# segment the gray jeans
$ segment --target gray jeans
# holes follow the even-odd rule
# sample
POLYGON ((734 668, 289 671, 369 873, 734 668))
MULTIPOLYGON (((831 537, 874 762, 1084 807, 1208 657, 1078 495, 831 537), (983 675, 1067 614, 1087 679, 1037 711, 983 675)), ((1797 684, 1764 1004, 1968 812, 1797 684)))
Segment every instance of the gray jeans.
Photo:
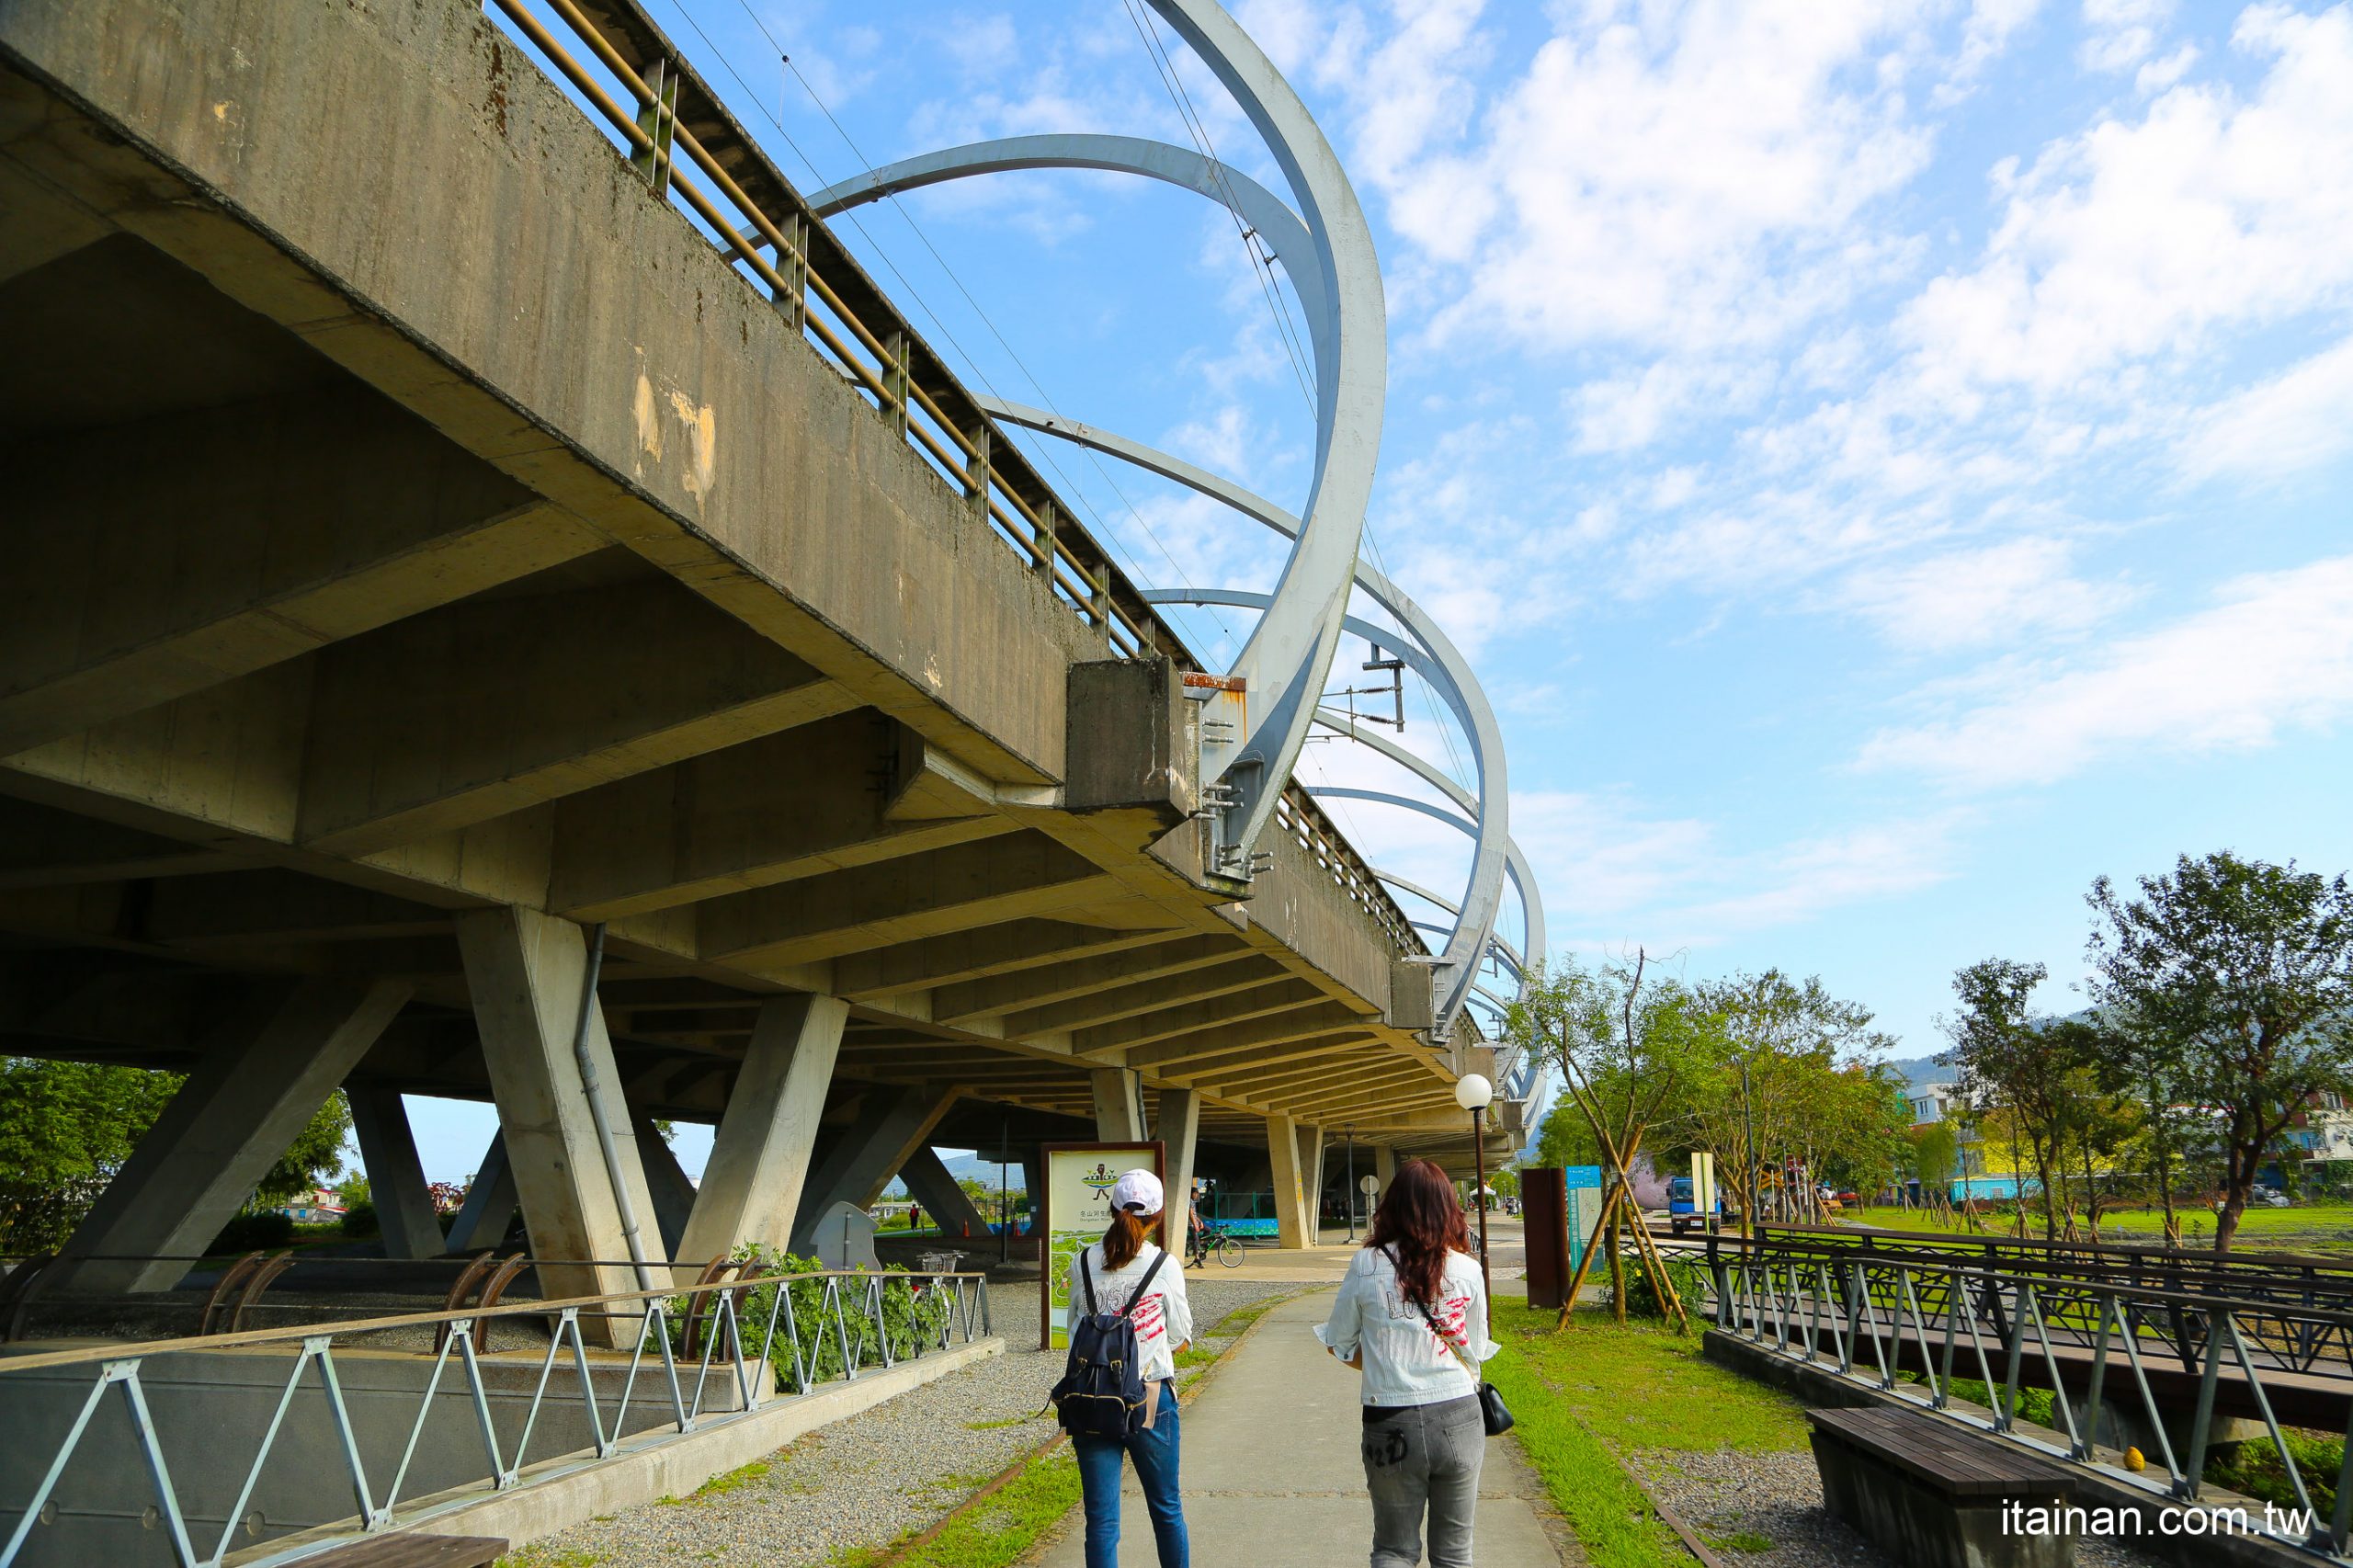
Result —
POLYGON ((1466 1397, 1434 1404, 1367 1411, 1362 1431, 1362 1451, 1374 1517, 1371 1568, 1415 1568, 1422 1559, 1424 1514, 1427 1507, 1428 1556, 1431 1568, 1471 1568, 1474 1514, 1485 1439, 1478 1399, 1466 1397))

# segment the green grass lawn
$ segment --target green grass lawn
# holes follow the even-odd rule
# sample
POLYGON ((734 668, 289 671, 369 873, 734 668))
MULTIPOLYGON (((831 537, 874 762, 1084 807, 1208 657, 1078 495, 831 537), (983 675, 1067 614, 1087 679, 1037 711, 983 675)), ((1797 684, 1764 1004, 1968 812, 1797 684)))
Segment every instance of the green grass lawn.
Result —
POLYGON ((1495 1335, 1507 1348, 1486 1368, 1516 1415, 1515 1435, 1596 1568, 1682 1568, 1690 1559, 1672 1531, 1654 1519, 1640 1490, 1612 1455, 1696 1449, 1788 1450, 1806 1447, 1807 1428, 1796 1401, 1701 1359, 1699 1339, 1639 1322, 1621 1328, 1604 1316, 1580 1312, 1569 1330, 1554 1332, 1554 1312, 1499 1302, 1495 1335))
MULTIPOLYGON (((2242 1245, 2273 1239, 2290 1246, 2353 1246, 2353 1201, 2324 1200, 2285 1209, 2251 1208, 2243 1214, 2238 1233, 2242 1245)), ((1844 1221, 1896 1231, 2001 1235, 2010 1233, 2006 1215, 1982 1216, 1985 1230, 1969 1233, 1958 1220, 1941 1223, 1922 1210, 1868 1207, 1849 1210, 1840 1217, 1844 1221)), ((2163 1210, 2154 1209, 2113 1212, 2103 1219, 2100 1229, 2104 1240, 2154 1241, 2163 1234, 2163 1210)), ((2177 1210, 2186 1244, 2211 1246, 2214 1215, 2201 1209, 2177 1210)), ((2029 1215, 2029 1237, 2040 1237, 2040 1213, 2029 1215)))

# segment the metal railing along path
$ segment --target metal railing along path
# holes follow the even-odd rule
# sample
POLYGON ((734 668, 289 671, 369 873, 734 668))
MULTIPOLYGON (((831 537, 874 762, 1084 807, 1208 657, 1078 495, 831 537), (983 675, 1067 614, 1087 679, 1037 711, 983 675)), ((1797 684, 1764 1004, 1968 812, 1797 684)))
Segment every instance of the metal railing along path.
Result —
POLYGON ((2184 1289, 2074 1262, 2063 1268, 1981 1265, 1963 1254, 1846 1248, 1774 1231, 1751 1241, 1714 1236, 1679 1250, 1706 1266, 1716 1328, 1768 1351, 2064 1460, 2096 1469, 2107 1479, 2185 1506, 2199 1506, 2219 1406, 2225 1403, 2257 1420, 2312 1529, 2300 1537, 2250 1513, 2249 1528, 2331 1562, 2353 1563, 2353 1440, 2336 1476, 2332 1516, 2321 1518, 2281 1412, 2331 1410, 2340 1429, 2353 1412, 2353 1301, 2336 1296, 2312 1302, 2209 1291, 2187 1276, 2184 1289), (2140 1473, 2099 1457, 2103 1410, 2138 1422, 2134 1443, 2154 1446, 2157 1464, 2140 1473), (2057 1442, 2021 1428, 2020 1388, 2049 1389, 2057 1442), (1954 1394, 1955 1380, 1984 1385, 1985 1404, 1975 1408, 1954 1394))
POLYGON ((0 1360, 0 1407, 19 1413, 10 1441, 22 1442, 28 1381, 88 1377, 87 1390, 28 1496, 0 1497, 0 1568, 8 1568, 39 1548, 43 1532, 74 1517, 133 1518, 119 1509, 60 1506, 59 1493, 109 1400, 119 1402, 152 1498, 142 1516, 178 1568, 217 1568, 231 1551, 251 1548, 267 1523, 248 1510, 270 1461, 308 1466, 312 1483, 347 1485, 355 1508, 347 1527, 309 1530, 281 1551, 247 1558, 253 1568, 295 1561, 335 1542, 420 1523, 503 1492, 546 1484, 609 1460, 749 1418, 770 1403, 768 1368, 794 1394, 807 1394, 835 1373, 847 1380, 991 1334, 985 1275, 863 1271, 749 1274, 663 1290, 644 1290, 34 1354, 0 1360), (171 1432, 152 1409, 143 1372, 158 1357, 253 1355, 275 1346, 293 1353, 267 1426, 251 1455, 224 1451, 199 1400, 188 1433, 171 1432), (438 1347, 415 1355, 430 1370, 412 1395, 417 1403, 395 1463, 371 1468, 338 1365, 372 1336, 434 1330, 438 1347), (494 1391, 473 1330, 485 1322, 536 1316, 552 1326, 520 1424, 504 1442, 493 1413, 494 1391), (471 1411, 481 1445, 477 1482, 412 1500, 404 1493, 428 1422, 447 1399, 471 1411), (595 1368, 581 1326, 583 1318, 636 1326, 623 1377, 609 1400, 598 1393, 597 1373, 622 1370, 614 1360, 595 1368), (592 1441, 564 1454, 533 1454, 533 1439, 553 1404, 581 1416, 592 1441), (324 1413, 335 1453, 278 1451, 291 1415, 324 1413), (183 1497, 235 1474, 234 1502, 218 1515, 191 1513, 183 1497), (201 1453, 215 1473, 199 1480, 166 1459, 166 1446, 201 1453), (652 1426, 628 1431, 632 1400, 661 1413, 652 1426))

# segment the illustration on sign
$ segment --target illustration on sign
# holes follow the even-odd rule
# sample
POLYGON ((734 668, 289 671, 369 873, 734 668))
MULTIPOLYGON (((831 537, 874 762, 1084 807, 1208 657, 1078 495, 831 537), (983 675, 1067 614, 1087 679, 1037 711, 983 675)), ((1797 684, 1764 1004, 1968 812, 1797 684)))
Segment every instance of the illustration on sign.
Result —
POLYGON ((1079 1250, 1100 1240, 1111 1219, 1109 1191, 1121 1175, 1135 1168, 1164 1175, 1164 1145, 1156 1141, 1141 1142, 1045 1144, 1040 1151, 1045 1163, 1041 1270, 1041 1349, 1053 1349, 1067 1345, 1066 1320, 1072 1264, 1079 1250))

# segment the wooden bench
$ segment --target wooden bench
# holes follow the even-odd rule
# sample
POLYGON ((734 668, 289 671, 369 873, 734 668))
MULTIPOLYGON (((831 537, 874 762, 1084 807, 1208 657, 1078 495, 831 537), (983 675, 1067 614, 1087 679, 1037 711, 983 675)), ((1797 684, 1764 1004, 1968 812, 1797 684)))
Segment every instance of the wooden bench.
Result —
POLYGON ((501 1538, 398 1533, 364 1539, 301 1559, 301 1568, 486 1568, 506 1553, 508 1542, 501 1538))
POLYGON ((1809 1410, 1813 1445, 1829 1509, 1900 1562, 1919 1568, 2072 1568, 2075 1536, 2065 1528, 2065 1510, 2075 1496, 2075 1477, 2058 1462, 1919 1411, 1875 1407, 1809 1410), (2014 1507, 2052 1510, 2056 1530, 2029 1534, 2008 1512, 2014 1507))

